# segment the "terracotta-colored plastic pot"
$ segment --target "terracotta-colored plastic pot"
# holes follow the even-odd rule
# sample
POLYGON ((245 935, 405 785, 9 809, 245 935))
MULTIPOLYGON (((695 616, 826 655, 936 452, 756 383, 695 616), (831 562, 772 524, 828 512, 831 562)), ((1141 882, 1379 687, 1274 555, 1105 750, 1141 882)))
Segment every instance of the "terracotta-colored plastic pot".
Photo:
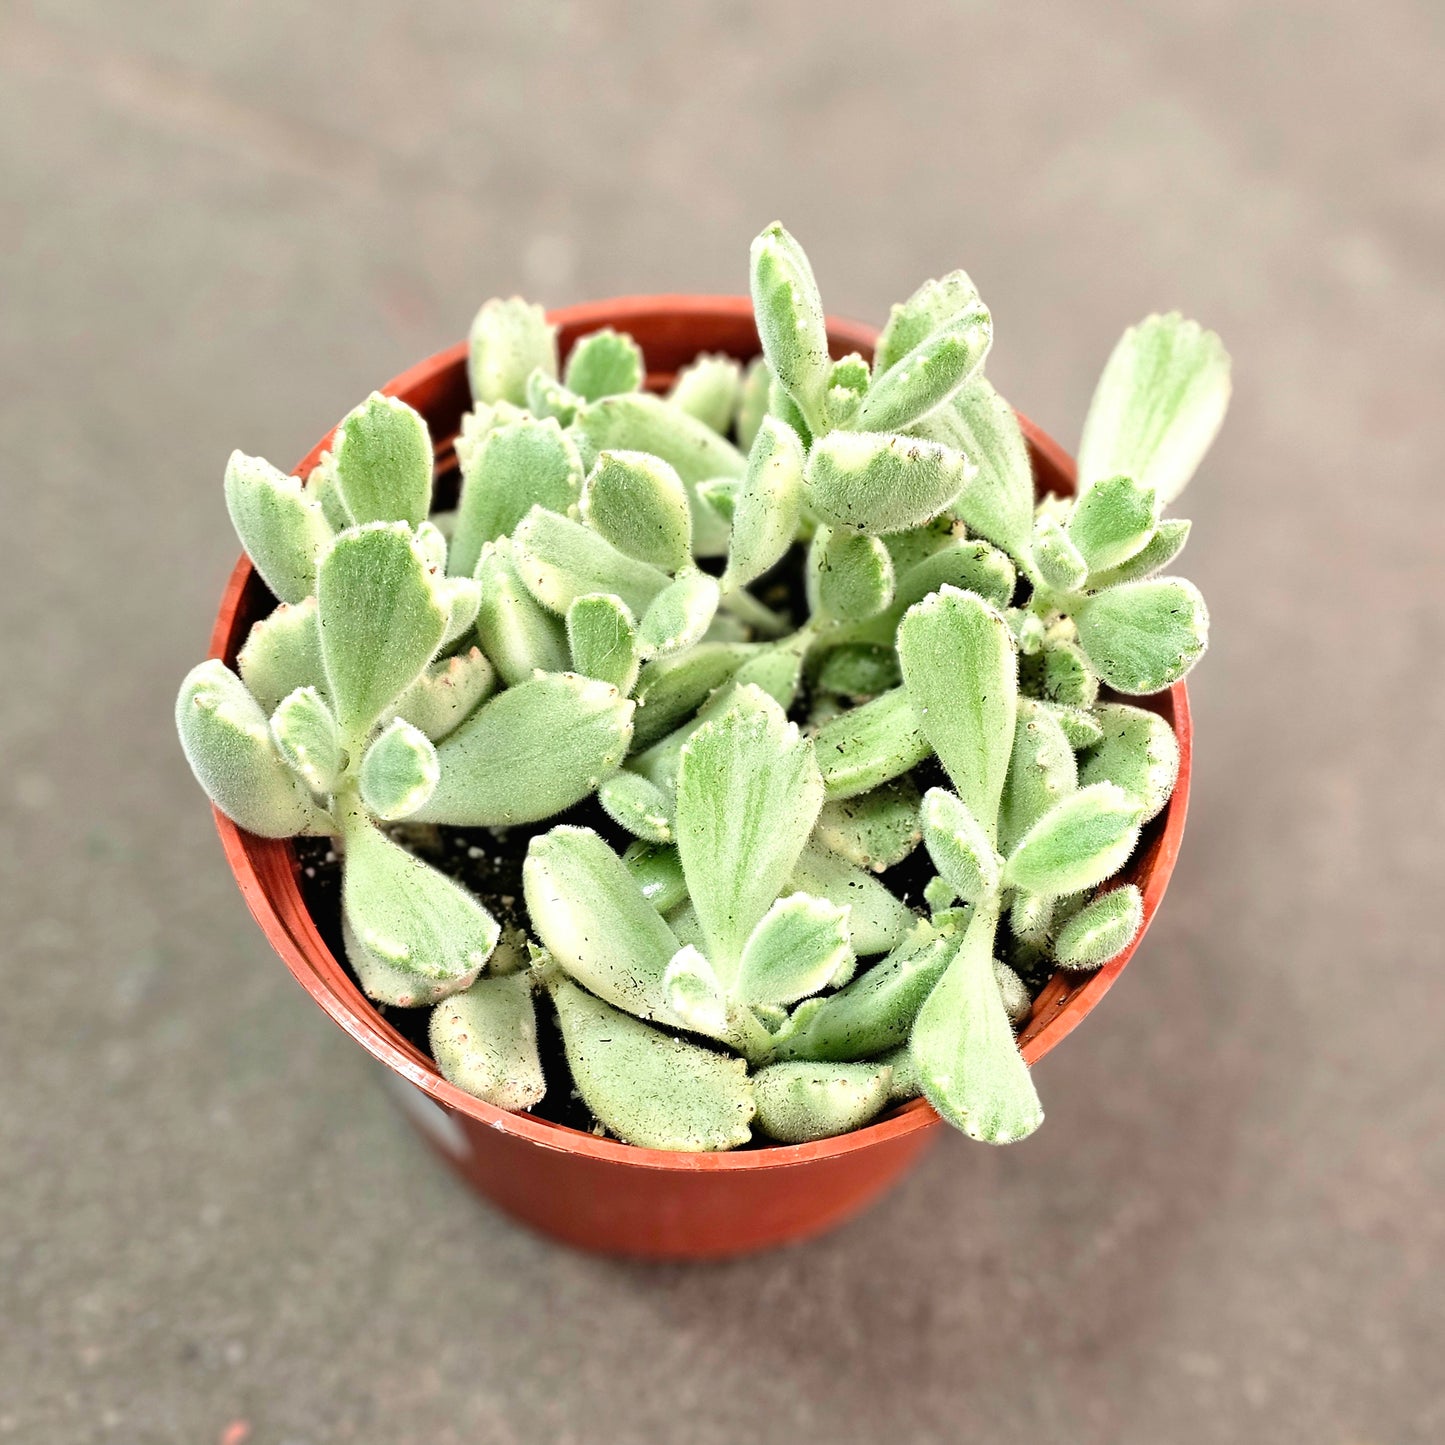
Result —
MULTIPOLYGON (((510 1114, 459 1091, 371 1005, 324 942, 302 898, 292 844, 252 837, 217 812, 217 827, 238 885, 270 942, 309 995, 393 1074, 412 1121, 466 1181, 517 1219, 573 1245, 607 1253, 673 1259, 729 1256, 817 1234, 858 1211, 903 1174, 940 1132, 941 1120, 924 1100, 911 1101, 857 1132, 820 1142, 719 1153, 680 1154, 634 1147, 522 1114, 510 1114)), ((555 311, 563 352, 581 335, 607 324, 634 335, 647 357, 649 386, 663 388, 677 369, 701 350, 750 359, 759 347, 746 298, 664 296, 595 303, 555 311)), ((1152 702, 1176 729, 1183 761, 1169 807, 1149 827, 1124 876, 1142 887, 1146 930, 1162 899, 1180 846, 1190 787, 1191 729, 1186 689, 1181 683, 1152 702)), ((454 439, 470 402, 463 345, 419 363, 383 388, 416 408, 431 426, 439 477, 455 468, 454 439)), ((1137 942, 1093 975, 1055 976, 1038 997, 1020 1038, 1024 1056, 1032 1064, 1051 1050, 1094 1008, 1129 962, 1137 942)), ((274 600, 243 557, 230 577, 213 633, 211 654, 232 665, 252 623, 272 609, 274 600)), ((1074 464, 1055 442, 1024 420, 1038 491, 1072 492, 1074 464)), ((829 334, 836 355, 855 349, 869 355, 875 332, 857 324, 832 321, 829 334)), ((330 440, 330 433, 296 469, 306 476, 330 440)))

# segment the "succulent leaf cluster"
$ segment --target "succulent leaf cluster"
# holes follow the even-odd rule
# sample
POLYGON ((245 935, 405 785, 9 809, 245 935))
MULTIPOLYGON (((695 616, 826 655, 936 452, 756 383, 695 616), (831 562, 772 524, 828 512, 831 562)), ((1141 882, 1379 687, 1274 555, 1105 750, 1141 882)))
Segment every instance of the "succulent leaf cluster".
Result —
POLYGON ((752 294, 763 354, 750 364, 703 354, 654 396, 637 343, 609 328, 579 339, 564 361, 544 312, 518 299, 487 302, 472 325, 469 372, 475 402, 456 441, 461 486, 454 510, 433 509, 433 445, 423 418, 399 400, 375 394, 349 415, 305 482, 237 452, 225 471, 226 503, 246 551, 279 605, 251 630, 234 671, 213 659, 187 675, 176 720, 190 765, 219 809, 261 836, 329 835, 339 841, 345 950, 363 990, 381 1005, 430 1008, 430 1047, 445 1077, 506 1110, 531 1109, 545 1096, 540 1008, 555 1018, 572 1083, 601 1127, 641 1147, 698 1151, 830 1137, 919 1092, 971 1137, 1001 1144, 1032 1133, 1043 1113, 1015 1039, 1036 981, 1054 969, 1095 970, 1127 948, 1143 923, 1140 890, 1111 880, 1170 796, 1180 761, 1175 735, 1161 715, 1122 699, 1167 689, 1205 650, 1209 616, 1193 584, 1162 573, 1184 545, 1190 524, 1161 515, 1191 478, 1224 417, 1229 361, 1216 336, 1173 314, 1127 330, 1106 366, 1085 422, 1076 497, 1036 499, 1029 455, 1016 415, 983 376, 993 318, 963 271, 928 281, 892 311, 872 357, 831 355, 818 285, 797 240, 774 224, 752 244, 752 294), (524 932, 405 846, 413 824, 526 831, 524 932))

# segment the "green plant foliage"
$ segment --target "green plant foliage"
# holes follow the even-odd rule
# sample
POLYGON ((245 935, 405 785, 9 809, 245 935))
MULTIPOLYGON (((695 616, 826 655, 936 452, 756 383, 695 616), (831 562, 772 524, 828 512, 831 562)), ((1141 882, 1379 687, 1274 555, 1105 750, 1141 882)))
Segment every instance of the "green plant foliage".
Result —
POLYGON ((490 300, 478 311, 470 330, 469 376, 474 399, 483 404, 507 402, 520 407, 526 405, 526 379, 538 368, 548 377, 556 377, 558 368, 556 328, 547 322, 542 308, 515 298, 490 300))
POLYGON ((564 377, 567 389, 589 403, 605 397, 639 391, 643 381, 645 368, 641 350, 631 338, 610 328, 604 328, 578 339, 568 356, 564 377))
POLYGON ((333 444, 331 473, 346 511, 356 524, 400 521, 416 528, 429 514, 432 489, 432 446, 426 423, 418 413, 399 399, 374 393, 342 421, 333 444))
POLYGON ((959 495, 972 466, 964 454, 934 442, 898 435, 835 431, 813 445, 805 469, 806 497, 817 514, 834 525, 878 536, 901 532, 923 525, 944 510, 959 495))
POLYGON ((531 1108, 544 1097, 546 1084, 539 1055, 532 979, 523 973, 481 979, 433 1008, 429 1023, 429 1041, 434 1059, 445 1078, 459 1088, 502 1109, 517 1111, 531 1108))
POLYGON ((886 1063, 822 1063, 780 1062, 762 1068, 755 1077, 756 1123, 763 1133, 782 1143, 795 1144, 831 1137, 857 1129, 874 1117, 888 1102, 893 1069, 886 1063))
POLYGON ((300 481, 277 470, 262 459, 249 457, 234 451, 226 467, 224 486, 227 507, 234 526, 254 566, 273 593, 283 602, 299 603, 315 591, 316 570, 320 558, 331 542, 333 531, 317 498, 303 490, 300 481))

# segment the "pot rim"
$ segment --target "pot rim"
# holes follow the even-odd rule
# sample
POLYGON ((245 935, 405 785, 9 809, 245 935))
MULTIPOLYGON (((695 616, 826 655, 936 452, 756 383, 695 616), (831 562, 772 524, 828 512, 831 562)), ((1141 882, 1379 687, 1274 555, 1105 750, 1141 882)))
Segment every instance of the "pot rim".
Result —
MULTIPOLYGON (((442 1077, 431 1060, 390 1025, 345 972, 321 936, 300 893, 291 839, 257 839, 212 807, 225 856, 253 916, 298 983, 366 1052, 442 1106, 481 1124, 547 1149, 640 1168, 689 1172, 791 1168, 864 1149, 943 1124, 939 1115, 923 1097, 906 1102, 865 1127, 832 1138, 794 1145, 766 1144, 756 1149, 686 1153, 642 1148, 521 1113, 510 1113, 462 1091, 442 1077), (276 888, 261 875, 260 861, 276 862, 280 853, 291 859, 276 888), (329 964, 339 983, 324 978, 317 964, 329 964)), ((1166 891, 1181 843, 1187 813, 1192 765, 1192 726, 1186 685, 1181 681, 1169 689, 1173 726, 1180 745, 1180 771, 1148 863, 1135 879, 1143 894, 1143 924, 1128 948, 1100 969, 1069 981, 1057 970, 1036 999, 1018 1041, 1025 1061, 1032 1067, 1073 1031, 1110 989, 1141 943, 1166 891)), ((751 300, 740 296, 667 294, 595 301, 548 311, 548 320, 575 335, 607 325, 626 331, 642 319, 685 318, 691 322, 752 320, 751 300)), ((237 615, 253 570, 244 553, 231 572, 212 633, 209 656, 232 664, 240 641, 235 636, 237 615)), ((467 363, 468 345, 463 342, 440 351, 400 373, 379 390, 402 397, 467 363)), ((1061 446, 1020 412, 1019 420, 1032 452, 1072 486, 1076 466, 1061 446)), ((846 348, 870 351, 877 332, 873 327, 829 317, 829 338, 846 348)), ((294 470, 305 478, 334 436, 333 427, 294 470)), ((649 371, 650 384, 666 374, 649 371)))

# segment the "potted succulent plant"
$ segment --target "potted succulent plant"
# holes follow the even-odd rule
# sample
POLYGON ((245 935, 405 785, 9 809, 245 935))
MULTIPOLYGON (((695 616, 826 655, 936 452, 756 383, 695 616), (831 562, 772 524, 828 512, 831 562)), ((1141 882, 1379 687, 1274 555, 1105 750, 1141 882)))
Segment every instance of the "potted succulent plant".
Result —
POLYGON ((752 246, 752 300, 618 302, 549 316, 517 299, 484 305, 465 347, 432 359, 361 404, 292 476, 237 452, 225 471, 226 503, 246 551, 223 605, 210 658, 184 679, 175 716, 187 759, 216 806, 230 862, 267 934, 313 996, 407 1084, 454 1164, 509 1210, 570 1241, 618 1251, 684 1256, 733 1252, 817 1230, 856 1207, 908 1164, 940 1118, 988 1143, 1022 1139, 1043 1120, 1028 1064, 1083 1016, 1123 966, 1164 891, 1183 826, 1189 738, 1183 678, 1206 647, 1207 612, 1191 583, 1161 574, 1183 546, 1190 524, 1162 517, 1213 441, 1228 399, 1228 360, 1216 337, 1177 316, 1154 316, 1125 333, 1104 370, 1084 428, 1078 472, 983 379, 993 320, 962 271, 922 285, 877 336, 827 321, 803 250, 776 224, 752 246))

